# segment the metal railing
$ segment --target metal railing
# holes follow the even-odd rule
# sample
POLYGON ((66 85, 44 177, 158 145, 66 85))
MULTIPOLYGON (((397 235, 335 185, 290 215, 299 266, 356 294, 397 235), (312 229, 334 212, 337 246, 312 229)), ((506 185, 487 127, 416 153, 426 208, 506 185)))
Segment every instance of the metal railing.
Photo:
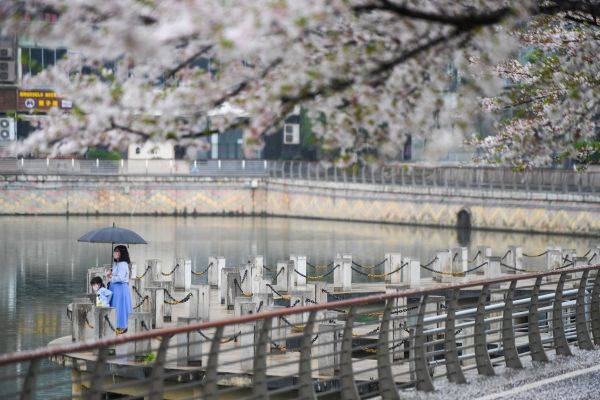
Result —
POLYGON ((503 191, 512 190, 534 192, 583 194, 600 194, 600 172, 593 171, 581 172, 558 169, 538 169, 519 172, 509 168, 436 166, 428 167, 409 164, 384 166, 357 166, 341 168, 316 162, 256 160, 198 160, 194 161, 176 160, 122 160, 56 159, 25 159, 5 158, 0 160, 0 174, 26 174, 93 175, 158 176, 173 175, 215 177, 223 176, 240 177, 265 177, 313 181, 433 188, 448 189, 498 190, 503 191))
POLYGON ((43 175, 53 174, 58 175, 110 175, 137 176, 144 175, 153 176, 176 175, 205 176, 262 177, 268 175, 268 163, 264 160, 199 160, 195 161, 155 159, 145 160, 117 160, 63 159, 24 159, 6 158, 0 160, 0 173, 43 175))
POLYGON ((458 167, 450 166, 428 167, 412 165, 374 166, 357 166, 346 168, 340 168, 333 166, 325 166, 319 163, 313 163, 289 161, 272 161, 269 170, 270 176, 276 178, 334 182, 399 186, 410 186, 452 189, 497 190, 515 190, 532 192, 585 193, 600 193, 600 172, 590 171, 585 172, 557 169, 542 169, 528 170, 521 172, 509 168, 499 167, 458 167))
MULTIPOLYGON (((600 342, 600 264, 535 273, 507 275, 492 279, 406 290, 388 288, 388 293, 337 300, 343 293, 315 293, 296 301, 289 298, 255 298, 242 291, 240 296, 249 298, 236 304, 245 315, 224 320, 194 323, 184 318, 179 326, 147 331, 90 342, 71 343, 0 356, 0 396, 4 399, 29 399, 43 389, 45 398, 64 397, 99 399, 107 393, 133 398, 161 399, 166 398, 294 398, 313 399, 331 395, 348 400, 379 396, 383 399, 399 399, 405 389, 431 391, 437 378, 445 378, 453 382, 465 382, 475 374, 493 376, 497 365, 523 369, 522 360, 527 357, 540 362, 547 361, 549 350, 563 356, 571 355, 573 345, 589 351, 600 342), (70 377, 59 379, 54 377, 65 365, 71 372, 70 377)), ((85 320, 90 326, 99 322, 85 320)))

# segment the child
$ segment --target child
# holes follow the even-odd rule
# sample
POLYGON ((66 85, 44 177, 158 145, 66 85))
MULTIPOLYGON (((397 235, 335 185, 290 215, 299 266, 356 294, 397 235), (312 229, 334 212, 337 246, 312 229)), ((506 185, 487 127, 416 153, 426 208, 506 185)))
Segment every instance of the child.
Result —
POLYGON ((112 297, 112 292, 104 287, 103 283, 102 278, 96 276, 91 279, 90 284, 92 288, 93 292, 97 294, 96 306, 101 307, 109 307, 110 301, 112 297))

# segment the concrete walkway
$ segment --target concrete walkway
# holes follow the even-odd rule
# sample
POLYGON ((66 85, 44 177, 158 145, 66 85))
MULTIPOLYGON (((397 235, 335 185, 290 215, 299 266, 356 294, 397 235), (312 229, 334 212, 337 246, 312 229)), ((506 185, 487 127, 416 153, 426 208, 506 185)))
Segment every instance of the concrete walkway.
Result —
POLYGON ((584 351, 572 347, 573 357, 556 357, 551 350, 547 352, 551 362, 533 364, 527 356, 522 359, 524 370, 515 370, 503 367, 495 367, 496 376, 492 377, 477 376, 476 371, 469 371, 465 373, 468 381, 466 385, 453 384, 442 378, 433 381, 437 391, 432 393, 408 392, 402 392, 403 398, 412 399, 436 400, 467 399, 489 400, 504 399, 538 399, 542 400, 575 399, 593 399, 600 398, 600 349, 592 351, 584 351))

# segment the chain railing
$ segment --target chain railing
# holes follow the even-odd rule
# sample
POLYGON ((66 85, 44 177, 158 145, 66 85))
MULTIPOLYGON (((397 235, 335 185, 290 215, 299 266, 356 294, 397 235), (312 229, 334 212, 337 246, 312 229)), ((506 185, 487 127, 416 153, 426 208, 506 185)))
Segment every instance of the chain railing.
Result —
POLYGON ((460 189, 538 192, 580 194, 600 194, 600 172, 594 171, 579 172, 561 169, 536 169, 519 172, 509 168, 440 166, 429 167, 410 164, 388 165, 367 165, 342 168, 315 162, 290 161, 251 160, 137 160, 42 159, 0 158, 0 173, 23 174, 100 175, 142 175, 159 176, 168 175, 201 176, 266 177, 299 180, 411 187, 422 187, 446 189, 460 189))
POLYGON ((492 279, 404 290, 390 287, 386 293, 360 297, 339 292, 331 295, 340 300, 328 302, 315 294, 304 299, 292 296, 288 305, 276 304, 268 297, 240 301, 242 316, 215 321, 193 322, 184 318, 175 326, 153 330, 141 319, 145 329, 96 341, 71 343, 70 336, 48 347, 0 356, 0 396, 4 399, 31 399, 42 390, 45 398, 80 398, 99 399, 106 395, 153 399, 172 398, 313 398, 331 395, 348 400, 378 396, 384 399, 400 399, 404 390, 434 391, 436 379, 444 378, 457 383, 469 382, 476 374, 492 376, 498 367, 524 368, 523 360, 547 361, 549 351, 568 358, 574 346, 591 351, 600 341, 600 264, 540 273, 506 275, 492 279), (65 369, 71 372, 66 378, 55 378, 65 369))

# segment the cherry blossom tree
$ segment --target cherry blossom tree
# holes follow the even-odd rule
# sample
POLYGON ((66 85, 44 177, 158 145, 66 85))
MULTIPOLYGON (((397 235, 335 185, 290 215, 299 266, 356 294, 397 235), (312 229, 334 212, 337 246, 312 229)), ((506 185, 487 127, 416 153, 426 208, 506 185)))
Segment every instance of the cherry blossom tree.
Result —
MULTIPOLYGON (((364 150, 375 149, 379 160, 395 155, 407 134, 438 140, 446 123, 459 127, 466 137, 473 133, 473 115, 479 111, 482 97, 501 108, 508 97, 499 94, 504 89, 491 79, 470 79, 449 112, 443 98, 448 82, 447 65, 482 73, 488 65, 514 66, 505 60, 521 46, 515 35, 525 41, 524 24, 532 24, 531 39, 544 37, 535 21, 578 19, 595 21, 581 31, 592 47, 595 41, 587 35, 595 34, 598 0, 471 0, 455 1, 429 0, 264 0, 247 1, 225 0, 129 0, 94 2, 82 0, 29 0, 3 3, 0 7, 3 34, 25 34, 66 45, 74 53, 64 61, 25 82, 30 86, 49 85, 74 101, 73 113, 52 112, 42 120, 42 129, 25 139, 20 150, 72 154, 103 144, 116 150, 131 142, 170 140, 183 145, 196 144, 207 134, 241 122, 237 113, 220 113, 207 124, 207 116, 227 104, 248 114, 245 142, 249 151, 261 146, 262 135, 273 132, 297 105, 310 110, 314 130, 328 149, 339 149, 339 162, 352 163, 364 150), (58 22, 50 24, 29 23, 21 17, 42 12, 48 6, 61 13, 58 22), (207 58, 215 61, 215 69, 203 68, 198 61, 207 58)), ((506 161, 523 156, 502 141, 514 141, 519 128, 504 124, 497 139, 476 141, 491 158, 506 161)), ((593 88, 582 96, 597 96, 593 88)), ((534 157, 534 162, 544 162, 545 156, 534 157)), ((574 68, 586 59, 573 60, 574 68)))
POLYGON ((513 32, 513 36, 525 51, 520 58, 513 58, 490 68, 505 81, 506 87, 498 96, 483 99, 484 106, 500 115, 496 135, 483 138, 477 137, 472 141, 482 148, 482 159, 490 162, 507 163, 523 168, 528 166, 559 163, 566 158, 578 161, 580 165, 585 165, 600 153, 600 64, 597 57, 600 51, 600 21, 593 15, 568 14, 560 17, 538 16, 513 32))

